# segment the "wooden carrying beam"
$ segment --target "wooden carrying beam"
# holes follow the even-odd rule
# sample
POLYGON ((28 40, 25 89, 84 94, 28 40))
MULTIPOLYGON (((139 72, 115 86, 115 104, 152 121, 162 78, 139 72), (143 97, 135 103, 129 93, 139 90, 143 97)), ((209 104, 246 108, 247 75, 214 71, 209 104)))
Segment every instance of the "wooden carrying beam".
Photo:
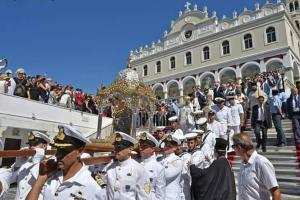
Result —
MULTIPOLYGON (((35 150, 27 149, 25 150, 8 150, 0 151, 0 158, 19 157, 27 157, 34 156, 35 154, 35 150)), ((112 152, 113 150, 113 146, 111 145, 97 143, 94 143, 86 145, 85 150, 87 152, 112 152)), ((57 150, 46 150, 45 155, 55 155, 56 151, 57 150)))

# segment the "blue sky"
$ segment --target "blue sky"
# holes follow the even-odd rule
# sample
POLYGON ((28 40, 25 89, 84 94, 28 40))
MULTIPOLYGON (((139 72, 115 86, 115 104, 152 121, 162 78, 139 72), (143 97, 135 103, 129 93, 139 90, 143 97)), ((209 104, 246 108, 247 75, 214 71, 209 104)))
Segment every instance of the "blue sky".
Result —
MULTIPOLYGON (((20 66, 24 67, 28 75, 45 74, 63 84, 71 84, 91 93, 95 93, 96 89, 102 83, 107 86, 113 81, 118 71, 125 67, 130 49, 135 49, 162 38, 163 32, 170 27, 170 22, 177 18, 179 10, 183 10, 186 1, 182 0, 59 0, 0 0, 0 58, 7 58, 9 62, 9 68, 15 70, 20 66)), ((223 15, 232 16, 232 11, 237 10, 239 14, 244 8, 254 9, 255 0, 189 0, 193 4, 197 3, 200 10, 207 4, 209 12, 216 10, 219 17, 223 15)), ((266 0, 258 0, 262 6, 266 0)))

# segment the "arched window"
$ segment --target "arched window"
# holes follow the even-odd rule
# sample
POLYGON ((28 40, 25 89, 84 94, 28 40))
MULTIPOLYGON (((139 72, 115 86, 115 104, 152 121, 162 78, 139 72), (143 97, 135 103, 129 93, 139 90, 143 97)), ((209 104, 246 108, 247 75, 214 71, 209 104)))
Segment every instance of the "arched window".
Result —
POLYGON ((186 65, 188 65, 192 64, 192 56, 191 52, 187 52, 185 58, 186 56, 186 65))
POLYGON ((222 43, 222 47, 223 55, 231 54, 230 53, 230 45, 228 40, 227 40, 222 43))
POLYGON ((160 73, 161 71, 161 61, 157 61, 156 64, 156 73, 160 73))
POLYGON ((290 12, 293 12, 294 10, 294 4, 291 2, 289 5, 290 12))
POLYGON ((175 69, 176 67, 176 62, 175 57, 171 57, 170 60, 170 67, 171 69, 175 69))
POLYGON ((269 29, 268 27, 266 31, 267 41, 269 43, 277 41, 276 40, 276 32, 274 27, 269 27, 269 29))
POLYGON ((292 31, 290 31, 291 42, 294 47, 294 39, 292 31))
POLYGON ((253 44, 252 35, 251 34, 247 34, 245 35, 244 36, 244 45, 245 49, 248 49, 253 48, 253 44))
POLYGON ((203 59, 205 60, 209 60, 210 58, 210 51, 208 46, 207 46, 203 48, 203 59))
POLYGON ((144 65, 143 70, 143 76, 147 76, 148 74, 148 66, 146 65, 144 65))
POLYGON ((294 6, 295 6, 295 10, 298 11, 299 9, 299 2, 297 1, 295 1, 294 6))
POLYGON ((295 21, 296 26, 298 29, 299 31, 300 29, 300 24, 298 20, 295 21))

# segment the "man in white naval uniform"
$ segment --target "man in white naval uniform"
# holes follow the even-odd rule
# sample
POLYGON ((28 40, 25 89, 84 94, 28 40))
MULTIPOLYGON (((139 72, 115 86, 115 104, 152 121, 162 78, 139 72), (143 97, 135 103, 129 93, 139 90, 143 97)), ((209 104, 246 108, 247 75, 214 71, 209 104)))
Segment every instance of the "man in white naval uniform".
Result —
POLYGON ((181 158, 174 154, 177 148, 181 143, 181 141, 175 137, 171 135, 167 135, 165 139, 162 141, 165 143, 163 148, 164 154, 164 158, 161 162, 164 167, 165 167, 166 185, 166 196, 165 200, 181 200, 181 183, 180 185, 181 174, 183 167, 183 162, 181 158))
POLYGON ((197 123, 202 131, 204 131, 203 135, 202 136, 202 142, 203 144, 207 144, 211 158, 213 158, 215 146, 216 140, 214 133, 208 129, 207 120, 207 118, 203 117, 198 120, 197 123))
MULTIPOLYGON (((24 200, 30 191, 38 176, 39 172, 39 164, 42 159, 44 159, 45 151, 47 147, 51 140, 47 135, 41 132, 37 131, 31 131, 28 135, 28 141, 29 149, 35 150, 36 154, 32 157, 26 158, 28 157, 18 157, 12 167, 8 169, 2 169, 0 176, 0 181, 4 189, 0 195, 1 198, 8 189, 11 183, 17 183, 17 187, 15 199, 18 200, 24 200)), ((40 195, 39 199, 42 199, 42 195, 40 195)))
POLYGON ((225 105, 225 99, 217 97, 215 100, 217 104, 212 106, 212 111, 213 109, 216 114, 216 120, 221 123, 223 128, 226 132, 226 133, 230 132, 229 126, 230 126, 232 120, 231 117, 230 109, 226 106, 225 105))
POLYGON ((54 139, 53 147, 57 148, 56 159, 58 161, 50 160, 41 162, 39 175, 32 189, 26 198, 26 200, 37 200, 41 192, 43 196, 43 200, 82 199, 94 200, 98 199, 102 200, 101 195, 102 195, 100 187, 92 177, 88 167, 83 164, 80 159, 86 144, 90 143, 84 136, 83 134, 71 126, 67 125, 62 125, 58 127, 59 129, 59 133, 54 139))
POLYGON ((181 109, 180 107, 179 116, 179 122, 180 126, 184 133, 185 133, 193 128, 194 122, 192 114, 193 110, 192 106, 191 105, 191 100, 189 96, 188 96, 184 98, 185 104, 181 109))
POLYGON ((219 122, 214 118, 216 118, 216 114, 212 109, 208 114, 208 129, 212 131, 214 133, 215 137, 216 138, 220 138, 227 139, 226 131, 224 129, 221 123, 219 122))
MULTIPOLYGON (((45 158, 45 150, 47 150, 48 145, 51 141, 51 139, 44 133, 37 131, 31 131, 28 135, 28 141, 29 149, 32 149, 36 151, 36 154, 32 157, 28 158, 26 162, 24 163, 22 162, 23 158, 21 158, 22 165, 21 163, 16 162, 14 166, 12 168, 12 174, 11 183, 16 182, 18 184, 16 193, 15 200, 24 200, 31 189, 33 185, 36 181, 39 174, 39 165, 41 161, 45 158)), ((42 199, 42 195, 40 195, 39 199, 42 199)), ((17 162, 18 161, 20 158, 17 158, 17 162)))
MULTIPOLYGON (((213 161, 213 157, 212 157, 210 149, 208 143, 203 143, 202 139, 204 132, 203 130, 198 130, 194 129, 196 130, 192 130, 192 133, 197 134, 196 138, 193 139, 197 142, 196 143, 196 148, 193 152, 191 157, 191 161, 195 166, 199 168, 204 169, 210 166, 210 165, 213 161)), ((190 144, 193 141, 192 136, 194 136, 189 134, 186 136, 190 137, 189 142, 190 144)), ((199 124, 199 121, 198 122, 199 124)))
POLYGON ((171 129, 166 133, 169 134, 177 138, 183 138, 184 136, 184 132, 183 134, 182 128, 181 130, 178 126, 178 117, 176 116, 172 116, 174 117, 171 117, 168 119, 171 124, 171 129))
POLYGON ((113 144, 114 145, 115 159, 110 163, 103 169, 106 173, 108 200, 151 200, 151 186, 150 179, 146 170, 142 165, 130 157, 134 146, 138 141, 127 134, 122 132, 115 132, 115 140, 113 144))
POLYGON ((159 148, 159 143, 150 133, 146 132, 138 132, 137 135, 139 139, 139 150, 141 158, 141 163, 144 167, 148 173, 150 179, 151 187, 151 200, 164 200, 165 198, 166 186, 165 171, 163 166, 157 160, 157 158, 155 154, 155 148, 159 148))
MULTIPOLYGON (((244 116, 244 112, 243 108, 241 104, 237 103, 235 99, 236 97, 232 94, 231 96, 227 96, 227 98, 229 102, 229 106, 228 106, 230 110, 231 114, 231 118, 232 118, 231 122, 230 127, 234 132, 234 134, 238 134, 240 133, 241 125, 242 127, 244 122, 243 120, 244 116)), ((232 145, 232 142, 231 143, 232 145)))
POLYGON ((10 169, 0 168, 0 200, 4 200, 5 195, 8 191, 10 186, 10 182, 11 174, 12 174, 10 169))

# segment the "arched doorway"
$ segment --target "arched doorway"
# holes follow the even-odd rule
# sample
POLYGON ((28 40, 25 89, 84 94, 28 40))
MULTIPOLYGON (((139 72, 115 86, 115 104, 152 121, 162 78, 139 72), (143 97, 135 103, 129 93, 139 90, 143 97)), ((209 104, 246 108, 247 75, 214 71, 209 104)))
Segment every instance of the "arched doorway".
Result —
POLYGON ((204 87, 213 88, 215 81, 215 77, 211 74, 206 74, 208 75, 204 75, 201 80, 201 88, 206 88, 204 87))
POLYGON ((247 77, 251 78, 254 77, 260 73, 260 69, 258 65, 254 64, 250 64, 245 66, 242 68, 242 78, 246 78, 247 77))
POLYGON ((161 85, 157 86, 154 90, 154 92, 157 98, 158 96, 160 99, 164 99, 164 96, 163 87, 161 85))
POLYGON ((184 96, 186 96, 193 93, 193 86, 194 88, 196 84, 194 79, 190 78, 191 79, 187 79, 185 82, 184 80, 183 87, 184 96))
POLYGON ((220 79, 221 83, 227 83, 232 81, 236 81, 236 75, 235 71, 231 70, 232 69, 228 69, 226 70, 220 75, 220 79))
POLYGON ((180 95, 179 87, 177 82, 173 82, 169 85, 168 90, 168 97, 173 98, 178 98, 180 95))
POLYGON ((283 69, 284 67, 282 62, 278 60, 274 60, 274 61, 269 62, 266 67, 267 72, 269 72, 277 70, 283 69))

